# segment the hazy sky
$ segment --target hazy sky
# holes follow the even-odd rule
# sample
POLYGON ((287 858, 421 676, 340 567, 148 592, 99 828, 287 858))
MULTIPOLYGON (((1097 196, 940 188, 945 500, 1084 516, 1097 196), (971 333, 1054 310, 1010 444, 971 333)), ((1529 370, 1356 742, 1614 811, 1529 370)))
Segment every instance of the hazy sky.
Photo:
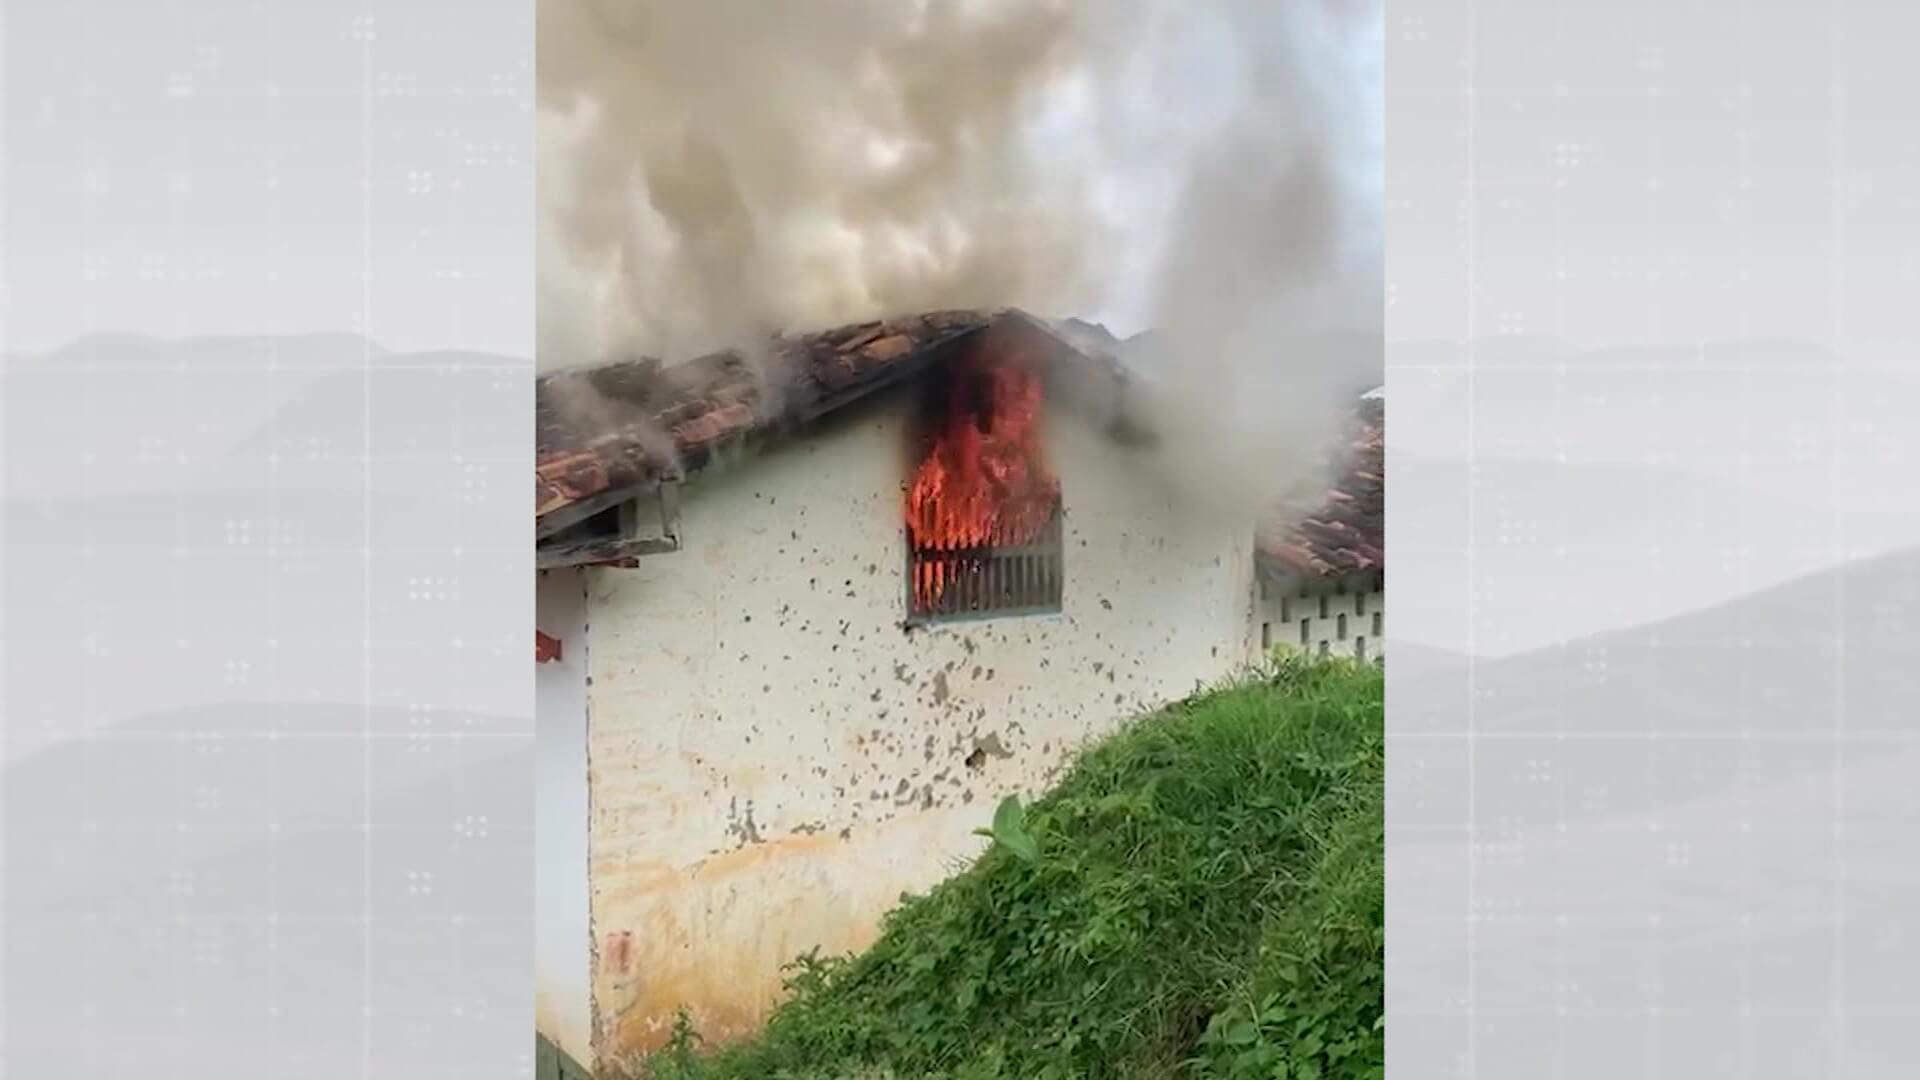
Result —
MULTIPOLYGON (((471 347, 524 353, 532 349, 534 170, 531 43, 481 81, 472 62, 433 71, 428 48, 402 48, 407 28, 381 26, 371 46, 342 34, 338 13, 259 8, 236 2, 201 5, 186 19, 149 6, 129 9, 112 26, 84 24, 58 4, 11 12, 10 31, 36 46, 9 50, 8 85, 34 91, 7 95, 5 345, 10 352, 49 349, 93 331, 184 335, 365 330, 393 349, 471 347), (526 280, 524 304, 473 304, 466 283, 478 272, 526 280), (365 117, 323 87, 343 63, 368 68, 365 117), (250 35, 264 46, 244 54, 202 42, 250 35), (523 252, 522 257, 483 271, 472 255, 523 252), (349 283, 370 272, 369 305, 349 283), (422 140, 422 110, 431 110, 436 137, 422 140)), ((1474 243, 1467 244, 1458 202, 1423 199, 1426 172, 1454 168, 1432 140, 1447 133, 1424 123, 1399 123, 1387 167, 1404 196, 1385 210, 1403 250, 1456 252, 1450 265, 1387 264, 1398 285, 1387 329, 1395 339, 1523 331, 1592 344, 1782 337, 1838 342, 1847 360, 1912 376, 1916 364, 1902 348, 1920 275, 1911 185, 1872 185, 1850 175, 1843 156, 1875 152, 1865 138, 1834 144, 1835 161, 1783 157, 1780 135, 1819 121, 1826 106, 1790 85, 1757 82, 1735 95, 1741 71, 1772 63, 1756 30, 1741 51, 1687 56, 1687 65, 1598 70, 1606 50, 1553 49, 1568 96, 1507 101, 1492 81, 1481 92, 1480 133, 1486 147, 1515 145, 1529 124, 1547 133, 1539 174, 1475 196, 1474 243), (1582 94, 1626 81, 1645 85, 1649 108, 1664 108, 1665 128, 1607 129, 1581 111, 1582 94), (1776 223, 1796 205, 1832 205, 1835 229, 1798 237, 1776 223), (1469 328, 1459 296, 1469 250, 1480 265, 1478 319, 1469 328), (1682 78, 1724 80, 1726 95, 1653 96, 1682 78), (1442 248, 1427 241, 1438 231, 1460 234, 1442 248)), ((1145 224, 1107 302, 1090 313, 1128 331, 1145 321, 1141 268, 1158 236, 1145 224)), ((1107 182, 1098 194, 1120 213, 1165 201, 1167 176, 1140 169, 1107 182)), ((1378 20, 1354 44, 1377 95, 1387 25, 1378 20)), ((1892 119, 1893 100, 1857 95, 1847 113, 1858 131, 1892 119)), ((1069 100, 1047 130, 1058 137, 1081 118, 1069 100)), ((1193 65, 1193 97, 1205 94, 1207 67, 1193 65)), ((1825 79, 1824 56, 1801 82, 1825 79)), ((1490 79, 1504 60, 1485 57, 1490 79)), ((1395 34, 1419 29, 1397 17, 1395 34)))
POLYGON ((531 17, 517 51, 494 37, 453 56, 434 25, 398 14, 365 16, 346 8, 214 0, 189 6, 121 5, 109 21, 78 5, 15 5, 7 13, 5 200, 6 349, 39 352, 97 332, 185 335, 363 331, 395 350, 460 347, 527 355, 532 347, 532 140, 531 17), (342 71, 359 72, 356 89, 342 91, 342 71))

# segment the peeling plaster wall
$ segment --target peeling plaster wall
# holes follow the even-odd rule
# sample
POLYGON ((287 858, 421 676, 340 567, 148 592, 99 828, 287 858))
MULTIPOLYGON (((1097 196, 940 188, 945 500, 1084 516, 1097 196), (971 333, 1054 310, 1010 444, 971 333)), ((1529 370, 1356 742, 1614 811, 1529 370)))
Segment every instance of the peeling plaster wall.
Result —
POLYGON ((536 993, 536 1029, 577 1061, 591 1060, 590 984, 587 817, 589 813, 587 779, 586 595, 584 578, 579 571, 565 570, 539 574, 536 589, 536 627, 563 642, 561 660, 536 666, 536 993))
POLYGON ((922 890, 949 875, 980 850, 972 833, 1005 793, 1043 789, 1078 741, 1234 671, 1253 651, 1252 521, 1194 520, 1122 450, 1071 418, 1053 417, 1048 432, 1066 508, 1064 613, 980 621, 905 632, 902 501, 907 403, 896 398, 833 419, 814 434, 719 477, 703 478, 684 494, 682 552, 640 560, 639 568, 591 570, 591 842, 597 1038, 601 1058, 660 1043, 677 1006, 687 1006, 708 1038, 726 1038, 757 1027, 779 991, 781 965, 816 945, 829 953, 863 948, 902 891, 922 890))
POLYGON ((1335 588, 1326 586, 1282 588, 1259 584, 1255 636, 1263 646, 1285 646, 1315 655, 1330 655, 1383 661, 1385 653, 1385 606, 1383 580, 1376 575, 1335 588))

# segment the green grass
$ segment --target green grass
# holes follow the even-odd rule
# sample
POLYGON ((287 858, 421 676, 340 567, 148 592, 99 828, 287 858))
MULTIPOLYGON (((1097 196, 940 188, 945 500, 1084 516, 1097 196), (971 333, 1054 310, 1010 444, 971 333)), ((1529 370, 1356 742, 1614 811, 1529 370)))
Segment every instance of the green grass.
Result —
POLYGON ((790 971, 790 996, 753 1040, 706 1053, 688 1027, 644 1068, 657 1080, 752 1080, 1153 1078, 1375 1078, 1383 1076, 1383 721, 1381 672, 1368 665, 1282 661, 1273 670, 1165 709, 1090 747, 1056 788, 1026 808, 1003 803, 991 847, 971 868, 894 910, 875 945, 855 958, 804 958, 790 971))

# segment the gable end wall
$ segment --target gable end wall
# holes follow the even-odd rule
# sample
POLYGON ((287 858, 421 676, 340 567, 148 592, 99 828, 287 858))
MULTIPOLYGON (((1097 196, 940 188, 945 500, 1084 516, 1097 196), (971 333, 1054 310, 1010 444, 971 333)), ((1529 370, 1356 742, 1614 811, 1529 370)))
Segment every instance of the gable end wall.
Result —
POLYGON ((598 963, 593 979, 601 1060, 659 1044, 683 1003, 710 1039, 755 1028, 779 993, 780 966, 816 945, 829 954, 862 948, 902 892, 936 884, 980 849, 973 832, 1005 793, 1044 789, 1078 741, 1234 671, 1253 653, 1251 521, 1195 518, 1143 476, 1142 463, 1075 420, 1051 417, 1049 435, 1066 507, 1064 612, 904 631, 904 541, 900 530, 908 403, 897 396, 825 421, 816 433, 725 474, 703 477, 683 493, 683 551, 640 560, 638 568, 591 570, 591 897, 598 963))

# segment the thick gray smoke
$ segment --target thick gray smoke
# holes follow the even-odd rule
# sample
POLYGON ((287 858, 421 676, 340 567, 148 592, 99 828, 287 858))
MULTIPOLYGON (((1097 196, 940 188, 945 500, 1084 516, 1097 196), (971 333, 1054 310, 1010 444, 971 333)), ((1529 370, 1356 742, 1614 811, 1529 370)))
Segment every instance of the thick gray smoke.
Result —
POLYGON ((1159 379, 1171 470, 1243 506, 1308 477, 1355 387, 1378 379, 1381 310, 1379 0, 1101 0, 814 0, 805 4, 727 0, 539 0, 541 368, 550 370, 630 352, 672 357, 760 341, 773 329, 805 329, 932 308, 1013 305, 1046 315, 1094 315, 1120 331, 1157 329, 1138 360, 1159 379))
POLYGON ((1013 302, 1071 308, 1090 300, 1079 260, 1094 226, 1070 170, 1053 172, 1026 147, 1024 125, 1039 97, 1070 69, 1076 5, 1059 0, 988 5, 877 0, 813 0, 807 3, 662 0, 539 0, 538 71, 544 140, 541 344, 544 366, 562 366, 625 349, 674 356, 757 339, 776 329, 802 330, 936 306, 973 307, 1013 302))
POLYGON ((1142 317, 1154 330, 1139 360, 1161 378, 1161 424, 1171 433, 1166 464, 1189 494, 1214 497, 1228 507, 1320 486, 1329 446, 1350 413, 1356 393, 1381 383, 1383 317, 1381 15, 1378 3, 1324 4, 1229 0, 1187 5, 1140 0, 1127 25, 1107 24, 1102 55, 1124 57, 1111 84, 1144 88, 1107 121, 1117 174, 1149 176, 1146 186, 1168 194, 1156 236, 1149 236, 1142 317), (1158 174, 1139 163, 1166 161, 1158 174), (1153 44, 1129 52, 1126 40, 1153 44))

